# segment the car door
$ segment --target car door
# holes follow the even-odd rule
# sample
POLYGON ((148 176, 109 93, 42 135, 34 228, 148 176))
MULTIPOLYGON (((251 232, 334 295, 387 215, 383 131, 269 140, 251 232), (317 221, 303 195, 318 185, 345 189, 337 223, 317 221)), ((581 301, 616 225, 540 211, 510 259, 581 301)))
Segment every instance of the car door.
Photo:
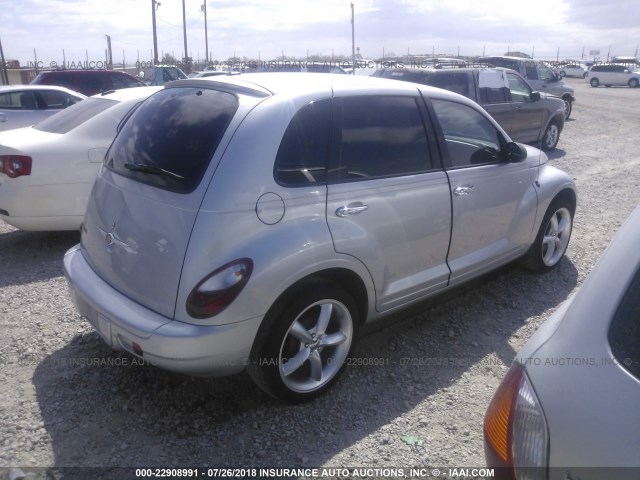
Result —
POLYGON ((443 161, 449 178, 452 195, 452 230, 448 261, 451 272, 450 282, 451 286, 483 273, 524 253, 528 247, 534 223, 537 201, 527 162, 512 163, 504 161, 501 151, 505 143, 503 136, 489 119, 480 111, 470 105, 450 100, 433 99, 432 104, 438 121, 444 155, 443 161))
POLYGON ((39 108, 37 97, 34 90, 16 90, 0 94, 0 131, 26 126, 30 126, 36 124, 45 117, 45 112, 39 108))
POLYGON ((545 116, 544 106, 543 102, 537 101, 532 98, 532 91, 530 86, 521 76, 514 72, 506 72, 508 78, 512 110, 511 128, 508 132, 510 136, 514 141, 525 142, 534 142, 539 139, 541 130, 545 116))
POLYGON ((425 130, 425 106, 417 90, 414 95, 368 95, 336 97, 334 101, 332 138, 333 144, 327 190, 327 219, 336 251, 356 258, 368 268, 375 286, 377 310, 383 311, 447 286, 449 271, 446 261, 451 225, 451 209, 449 185, 434 148, 435 138, 431 130, 425 130))

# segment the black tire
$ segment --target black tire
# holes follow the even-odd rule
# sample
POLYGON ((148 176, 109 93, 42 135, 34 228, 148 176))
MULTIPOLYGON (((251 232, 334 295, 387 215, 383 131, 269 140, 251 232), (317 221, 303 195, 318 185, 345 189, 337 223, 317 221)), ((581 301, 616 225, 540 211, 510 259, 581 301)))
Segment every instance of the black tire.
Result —
POLYGON ((542 137, 541 142, 541 149, 545 151, 551 151, 555 149, 558 143, 560 134, 560 129, 556 121, 552 121, 548 125, 542 137))
POLYGON ((590 83, 591 87, 595 87, 594 88, 599 86, 599 80, 596 78, 591 78, 590 83))
POLYGON ((560 71, 558 75, 560 79, 564 78, 566 76, 566 72, 562 71, 560 71))
POLYGON ((639 82, 637 78, 633 78, 628 81, 628 86, 631 88, 637 88, 639 84, 639 82))
POLYGON ((572 100, 565 98, 563 98, 564 104, 565 120, 568 120, 572 112, 572 100))
POLYGON ((261 326, 252 351, 251 361, 247 371, 255 383, 268 394, 278 399, 293 403, 309 401, 322 394, 336 382, 342 373, 353 350, 359 323, 358 310, 355 302, 351 296, 335 284, 322 282, 314 284, 296 294, 288 305, 277 305, 269 311, 261 326))
POLYGON ((521 262, 528 268, 539 273, 545 273, 554 269, 560 262, 565 254, 571 237, 575 205, 565 196, 554 199, 551 203, 546 212, 535 240, 521 262))

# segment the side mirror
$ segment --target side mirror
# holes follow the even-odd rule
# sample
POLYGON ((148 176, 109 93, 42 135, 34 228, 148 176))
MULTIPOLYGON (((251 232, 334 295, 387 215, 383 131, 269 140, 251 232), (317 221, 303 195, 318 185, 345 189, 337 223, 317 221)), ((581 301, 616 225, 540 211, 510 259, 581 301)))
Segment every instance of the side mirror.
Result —
POLYGON ((527 155, 527 151, 525 147, 515 142, 508 143, 503 151, 505 156, 505 161, 512 163, 517 163, 526 159, 527 155))
POLYGON ((536 91, 532 91, 530 95, 530 100, 533 102, 539 101, 541 99, 541 95, 540 92, 536 91))

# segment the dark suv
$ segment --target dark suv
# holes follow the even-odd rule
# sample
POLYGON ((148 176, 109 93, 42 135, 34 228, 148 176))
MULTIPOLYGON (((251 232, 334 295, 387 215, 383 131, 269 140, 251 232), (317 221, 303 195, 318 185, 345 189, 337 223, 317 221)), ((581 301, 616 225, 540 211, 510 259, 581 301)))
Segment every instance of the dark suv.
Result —
POLYGON ((564 103, 562 99, 535 91, 531 87, 523 77, 513 70, 501 68, 413 69, 406 68, 380 69, 372 75, 429 85, 458 93, 477 102, 504 128, 514 141, 534 144, 547 152, 555 149, 565 122, 564 103))
POLYGON ((89 96, 123 88, 146 86, 142 81, 122 71, 104 70, 56 70, 41 72, 30 84, 51 85, 55 85, 62 86, 89 96))

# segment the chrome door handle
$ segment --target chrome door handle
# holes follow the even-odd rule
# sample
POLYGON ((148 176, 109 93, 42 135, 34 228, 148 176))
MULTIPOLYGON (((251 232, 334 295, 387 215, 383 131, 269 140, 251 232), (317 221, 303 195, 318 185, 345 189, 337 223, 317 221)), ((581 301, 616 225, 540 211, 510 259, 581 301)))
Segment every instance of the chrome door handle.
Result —
POLYGON ((368 205, 360 204, 355 205, 357 206, 343 206, 338 208, 335 213, 339 217, 343 218, 349 215, 356 215, 368 209, 368 205))
POLYGON ((453 190, 454 195, 459 196, 468 195, 474 187, 474 185, 465 185, 457 187, 453 190))

